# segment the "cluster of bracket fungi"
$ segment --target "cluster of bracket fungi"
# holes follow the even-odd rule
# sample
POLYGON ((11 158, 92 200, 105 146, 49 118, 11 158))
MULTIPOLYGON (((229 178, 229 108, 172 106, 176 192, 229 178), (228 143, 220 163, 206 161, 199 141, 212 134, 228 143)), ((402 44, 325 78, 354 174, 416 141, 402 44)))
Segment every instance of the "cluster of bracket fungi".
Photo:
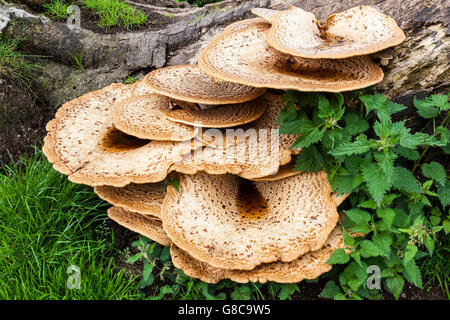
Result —
POLYGON ((383 71, 367 55, 401 43, 406 38, 394 20, 372 7, 360 6, 330 16, 322 26, 312 14, 295 7, 280 11, 258 8, 251 10, 258 18, 239 21, 230 25, 198 54, 198 65, 183 65, 162 68, 151 72, 142 80, 130 85, 114 84, 65 103, 48 124, 43 151, 56 170, 68 176, 69 180, 91 186, 100 197, 114 205, 108 211, 109 217, 118 223, 165 246, 169 246, 173 264, 188 275, 214 284, 224 278, 239 282, 260 282, 273 281, 286 283, 315 278, 332 268, 326 262, 334 250, 345 246, 337 207, 346 196, 333 194, 325 172, 297 172, 291 165, 291 158, 300 151, 290 148, 298 136, 278 134, 277 116, 284 107, 280 90, 338 92, 359 89, 376 84, 383 79, 383 71), (167 179, 178 182, 167 184, 167 179))

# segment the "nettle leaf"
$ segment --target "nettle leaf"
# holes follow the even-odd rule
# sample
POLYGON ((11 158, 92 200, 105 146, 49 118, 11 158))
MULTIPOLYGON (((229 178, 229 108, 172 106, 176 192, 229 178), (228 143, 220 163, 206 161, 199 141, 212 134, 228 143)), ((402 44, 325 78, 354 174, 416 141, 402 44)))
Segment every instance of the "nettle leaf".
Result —
POLYGON ((307 120, 303 120, 301 129, 300 127, 300 132, 301 136, 293 143, 292 148, 305 148, 321 140, 325 132, 325 128, 321 128, 320 126, 316 126, 312 121, 307 120))
POLYGON ((385 281, 386 286, 388 291, 392 293, 397 300, 403 289, 405 281, 404 281, 403 277, 399 275, 395 275, 395 276, 387 278, 385 281))
POLYGON ((390 188, 391 184, 388 178, 384 172, 379 169, 377 163, 369 163, 371 164, 362 167, 363 178, 366 183, 368 192, 377 203, 379 205, 383 199, 383 197, 390 188))
POLYGON ((320 94, 318 101, 318 117, 323 119, 328 117, 333 113, 333 109, 330 105, 329 101, 328 100, 325 96, 321 95, 320 94))
POLYGON ((396 146, 393 150, 395 153, 409 160, 415 161, 415 160, 419 159, 420 154, 419 153, 417 150, 405 148, 399 145, 400 146, 396 146))
POLYGON ((286 122, 290 122, 294 121, 297 117, 297 112, 294 103, 290 102, 289 102, 284 109, 281 110, 278 116, 277 122, 275 123, 280 124, 286 122))
POLYGON ((409 244, 408 244, 406 248, 406 250, 404 256, 404 262, 406 263, 413 259, 416 254, 418 250, 417 246, 409 244))
POLYGON ((432 103, 430 97, 428 99, 420 100, 418 100, 415 96, 413 102, 413 103, 417 110, 418 114, 424 118, 428 119, 436 117, 440 112, 440 110, 439 109, 435 107, 434 103, 432 103))
POLYGON ((394 187, 399 190, 407 192, 416 193, 421 193, 422 191, 417 180, 412 173, 412 172, 400 166, 398 166, 394 168, 394 180, 393 187, 394 187))
POLYGON ((295 283, 284 283, 280 284, 281 289, 279 295, 280 300, 292 299, 291 297, 295 292, 299 292, 300 291, 297 284, 295 283))
POLYGON ((231 294, 231 298, 234 300, 250 300, 251 298, 251 288, 245 285, 241 285, 243 286, 235 287, 231 294))
POLYGON ((355 243, 355 239, 351 237, 349 233, 344 229, 346 228, 342 228, 343 233, 344 245, 352 247, 355 243))
POLYGON ((145 260, 143 269, 142 274, 142 278, 146 281, 148 280, 153 271, 154 265, 154 264, 149 263, 148 260, 145 260))
POLYGON ((359 134, 364 132, 369 128, 369 124, 366 119, 362 118, 361 120, 360 116, 356 113, 352 113, 352 112, 346 115, 344 119, 345 123, 345 126, 344 131, 349 135, 354 135, 359 134))
POLYGON ((343 155, 349 156, 355 154, 361 154, 369 151, 377 146, 376 140, 371 139, 367 139, 367 136, 365 134, 361 134, 356 138, 354 142, 340 144, 338 147, 330 151, 329 154, 335 156, 335 157, 340 156, 345 156, 343 155))
POLYGON ((429 98, 431 103, 440 108, 441 110, 446 111, 450 109, 449 96, 450 95, 431 95, 429 98))
POLYGON ((334 281, 330 280, 325 284, 325 286, 324 288, 319 295, 320 297, 325 298, 331 299, 335 297, 337 295, 341 293, 341 291, 334 281))
POLYGON ((386 149, 382 152, 375 152, 374 155, 375 160, 377 161, 379 166, 384 172, 390 183, 392 182, 394 174, 394 162, 395 160, 398 156, 394 153, 386 149))
POLYGON ((450 183, 447 182, 445 186, 443 186, 439 187, 438 192, 438 194, 437 192, 440 201, 443 207, 446 208, 450 203, 450 183))
POLYGON ((360 95, 359 98, 365 107, 366 109, 366 116, 372 111, 380 111, 386 108, 387 104, 387 99, 384 95, 380 94, 374 94, 372 95, 360 95))
POLYGON ((348 210, 344 211, 346 215, 346 217, 356 224, 364 223, 365 222, 369 222, 371 219, 371 215, 369 212, 356 208, 355 208, 348 210))
POLYGON ((142 258, 143 256, 143 254, 142 253, 138 253, 130 257, 126 260, 126 262, 132 264, 136 262, 142 258))
POLYGON ((421 166, 422 172, 425 176, 432 179, 440 184, 440 185, 444 186, 446 183, 447 178, 446 177, 446 173, 444 168, 440 163, 436 162, 432 161, 434 162, 424 164, 421 166))
POLYGON ((422 288, 422 279, 421 275, 420 270, 413 259, 405 264, 404 263, 404 268, 403 273, 405 277, 408 281, 412 283, 416 286, 420 288, 422 288))
POLYGON ((328 257, 327 264, 345 264, 349 262, 350 261, 350 257, 349 256, 346 252, 344 248, 340 248, 340 249, 335 250, 329 258, 328 257))
POLYGON ((396 103, 388 101, 387 104, 387 108, 389 111, 389 112, 391 115, 407 109, 407 107, 401 104, 396 103))
POLYGON ((282 134, 299 134, 301 129, 302 123, 303 120, 298 119, 298 120, 283 122, 279 129, 279 133, 282 134))
POLYGON ((391 249, 391 245, 393 240, 392 238, 392 234, 388 232, 381 232, 383 233, 378 233, 373 235, 372 238, 373 243, 379 248, 383 251, 383 255, 387 257, 390 255, 391 249))
POLYGON ((443 144, 441 143, 435 138, 427 134, 421 132, 417 132, 414 134, 405 134, 400 137, 400 145, 406 148, 413 149, 414 149, 421 145, 439 146, 443 146, 443 144))
POLYGON ((368 240, 363 240, 360 244, 360 249, 359 251, 362 257, 366 258, 370 257, 374 257, 382 255, 384 255, 384 252, 372 242, 368 240))
POLYGON ((295 170, 301 171, 310 172, 318 171, 322 169, 324 165, 324 160, 322 156, 314 145, 306 148, 302 149, 297 157, 296 161, 295 170))

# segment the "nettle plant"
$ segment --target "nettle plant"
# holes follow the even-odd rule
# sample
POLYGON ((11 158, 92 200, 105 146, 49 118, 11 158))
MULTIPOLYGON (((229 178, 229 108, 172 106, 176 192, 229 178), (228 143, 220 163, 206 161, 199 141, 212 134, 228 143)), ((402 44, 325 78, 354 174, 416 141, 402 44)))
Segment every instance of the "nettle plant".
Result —
POLYGON ((274 299, 276 298, 281 300, 292 299, 292 295, 299 291, 298 284, 281 284, 270 282, 264 285, 259 283, 241 284, 236 283, 229 280, 223 280, 216 284, 209 284, 197 279, 192 278, 184 274, 182 270, 175 268, 172 263, 170 257, 170 248, 162 246, 147 238, 140 236, 138 240, 131 244, 138 252, 127 259, 127 263, 133 264, 139 261, 142 263, 142 276, 137 286, 141 289, 146 289, 150 300, 171 299, 190 299, 223 300, 229 298, 237 300, 264 299, 268 297, 274 299))
POLYGON ((379 268, 382 286, 398 298, 407 280, 422 289, 423 283, 417 260, 433 254, 438 239, 445 239, 450 230, 450 214, 446 210, 450 202, 450 187, 444 167, 439 161, 445 162, 445 155, 450 153, 450 138, 448 110, 450 106, 448 95, 432 95, 422 100, 414 98, 414 106, 419 116, 428 122, 417 133, 409 128, 406 120, 394 121, 391 116, 407 108, 403 105, 388 101, 384 95, 357 91, 344 94, 324 94, 289 91, 283 96, 287 107, 279 114, 280 134, 301 134, 292 147, 302 149, 296 160, 296 169, 303 171, 325 170, 334 192, 341 194, 352 193, 343 206, 346 216, 343 226, 348 230, 360 233, 359 237, 353 238, 344 230, 345 249, 337 249, 329 259, 327 263, 344 265, 327 274, 330 278, 321 294, 324 298, 345 299, 379 298, 382 292, 367 285, 370 267, 379 268))

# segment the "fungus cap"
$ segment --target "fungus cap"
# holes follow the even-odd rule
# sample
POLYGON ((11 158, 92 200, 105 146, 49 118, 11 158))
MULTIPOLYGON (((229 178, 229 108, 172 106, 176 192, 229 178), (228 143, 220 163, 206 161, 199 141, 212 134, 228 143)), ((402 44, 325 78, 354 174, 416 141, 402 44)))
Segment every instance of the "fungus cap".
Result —
POLYGON ((370 6, 358 6, 330 16, 322 27, 313 14, 291 5, 290 9, 281 11, 272 16, 270 20, 272 25, 266 34, 266 40, 269 45, 282 52, 296 56, 314 59, 322 59, 326 58, 339 59, 355 56, 371 54, 401 43, 405 40, 405 35, 394 20, 370 6))
POLYGON ((302 91, 315 91, 338 92, 359 89, 378 83, 383 79, 383 72, 368 56, 360 56, 344 59, 309 59, 292 56, 281 52, 269 46, 263 37, 270 26, 264 19, 258 18, 236 22, 225 28, 224 32, 207 45, 200 53, 198 59, 199 66, 205 73, 223 80, 252 86, 282 89, 292 89, 302 91))
POLYGON ((76 183, 81 183, 93 186, 103 185, 124 186, 132 182, 141 183, 162 181, 167 175, 169 169, 172 164, 182 159, 183 155, 190 152, 195 146, 189 141, 180 143, 165 141, 151 141, 139 139, 125 134, 114 127, 112 119, 115 105, 121 101, 130 97, 133 86, 120 84, 114 84, 100 90, 91 92, 64 104, 57 112, 54 119, 47 124, 47 134, 44 140, 43 151, 56 170, 69 176, 69 180, 76 183))
POLYGON ((264 283, 268 281, 274 281, 280 283, 296 283, 306 279, 314 279, 318 277, 322 274, 331 270, 332 265, 326 263, 334 250, 344 247, 344 241, 342 233, 342 227, 339 225, 334 228, 323 247, 315 251, 307 253, 290 262, 275 262, 258 265, 253 270, 233 270, 214 267, 193 258, 186 252, 182 250, 172 243, 170 249, 172 261, 175 267, 179 268, 187 275, 201 280, 208 283, 216 283, 223 279, 230 279, 238 283, 257 282, 264 283))
MULTIPOLYGON (((124 100, 117 105, 113 114, 113 121, 116 128, 128 134, 142 139, 146 139, 168 141, 183 141, 191 139, 197 134, 194 127, 181 123, 170 121, 166 118, 166 113, 170 111, 170 102, 168 97, 157 94, 148 94, 143 96, 134 96, 124 100)), ((185 112, 190 112, 191 108, 186 108, 185 112)))
POLYGON ((271 9, 263 8, 252 8, 251 11, 252 13, 261 18, 262 18, 268 22, 271 22, 271 19, 280 11, 271 9))
POLYGON ((116 206, 135 212, 146 215, 151 215, 156 217, 160 217, 161 208, 166 192, 166 185, 163 183, 154 183, 138 184, 132 183, 123 187, 103 186, 98 186, 94 188, 95 193, 102 199, 116 206))
POLYGON ((331 189, 325 172, 305 173, 275 181, 250 181, 231 175, 209 175, 205 173, 199 173, 195 175, 179 175, 179 192, 169 185, 162 207, 161 214, 164 230, 176 245, 193 257, 214 267, 229 269, 251 270, 261 263, 268 263, 276 261, 290 262, 308 252, 320 249, 324 244, 338 221, 337 209, 331 198, 331 189))
POLYGON ((138 233, 164 246, 170 245, 172 241, 167 236, 163 229, 161 220, 155 217, 149 216, 145 216, 141 214, 119 207, 112 207, 107 210, 109 218, 126 228, 138 233))
POLYGON ((240 84, 232 83, 213 78, 203 72, 195 65, 178 65, 158 69, 151 72, 145 76, 144 80, 146 85, 153 91, 166 96, 184 101, 213 105, 222 104, 240 103, 252 100, 263 94, 266 89, 262 88, 256 88, 240 84))
POLYGON ((197 110, 189 109, 180 109, 172 110, 166 113, 166 117, 171 121, 184 124, 198 127, 217 128, 223 128, 232 127, 245 124, 253 121, 259 118, 263 114, 266 109, 267 104, 265 99, 259 98, 243 103, 226 105, 210 108, 197 110))

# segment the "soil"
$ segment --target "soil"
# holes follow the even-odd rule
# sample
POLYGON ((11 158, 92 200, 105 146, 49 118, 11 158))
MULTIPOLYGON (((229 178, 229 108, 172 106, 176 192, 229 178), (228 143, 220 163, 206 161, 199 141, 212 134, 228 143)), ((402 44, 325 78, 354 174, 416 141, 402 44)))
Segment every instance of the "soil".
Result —
POLYGON ((44 104, 37 99, 29 89, 24 84, 18 83, 12 83, 0 78, 0 163, 7 163, 11 161, 17 161, 21 154, 33 153, 34 148, 30 147, 34 145, 40 146, 44 137, 46 132, 45 127, 46 123, 54 116, 53 111, 48 110, 44 104))
MULTIPOLYGON (((104 29, 98 25, 99 17, 90 10, 80 6, 81 12, 81 27, 99 34, 112 34, 124 32, 136 32, 144 30, 151 31, 156 31, 162 29, 167 25, 173 23, 173 18, 158 13, 148 8, 142 7, 137 8, 144 11, 147 17, 147 23, 128 29, 122 26, 115 26, 108 29, 104 29)), ((45 14, 45 10, 40 6, 32 6, 25 0, 13 0, 12 3, 16 3, 24 5, 27 5, 31 12, 37 14, 45 14)), ((153 1, 138 0, 134 2, 146 4, 151 4, 153 1)), ((67 19, 60 19, 50 16, 49 16, 53 21, 65 22, 67 19)))

